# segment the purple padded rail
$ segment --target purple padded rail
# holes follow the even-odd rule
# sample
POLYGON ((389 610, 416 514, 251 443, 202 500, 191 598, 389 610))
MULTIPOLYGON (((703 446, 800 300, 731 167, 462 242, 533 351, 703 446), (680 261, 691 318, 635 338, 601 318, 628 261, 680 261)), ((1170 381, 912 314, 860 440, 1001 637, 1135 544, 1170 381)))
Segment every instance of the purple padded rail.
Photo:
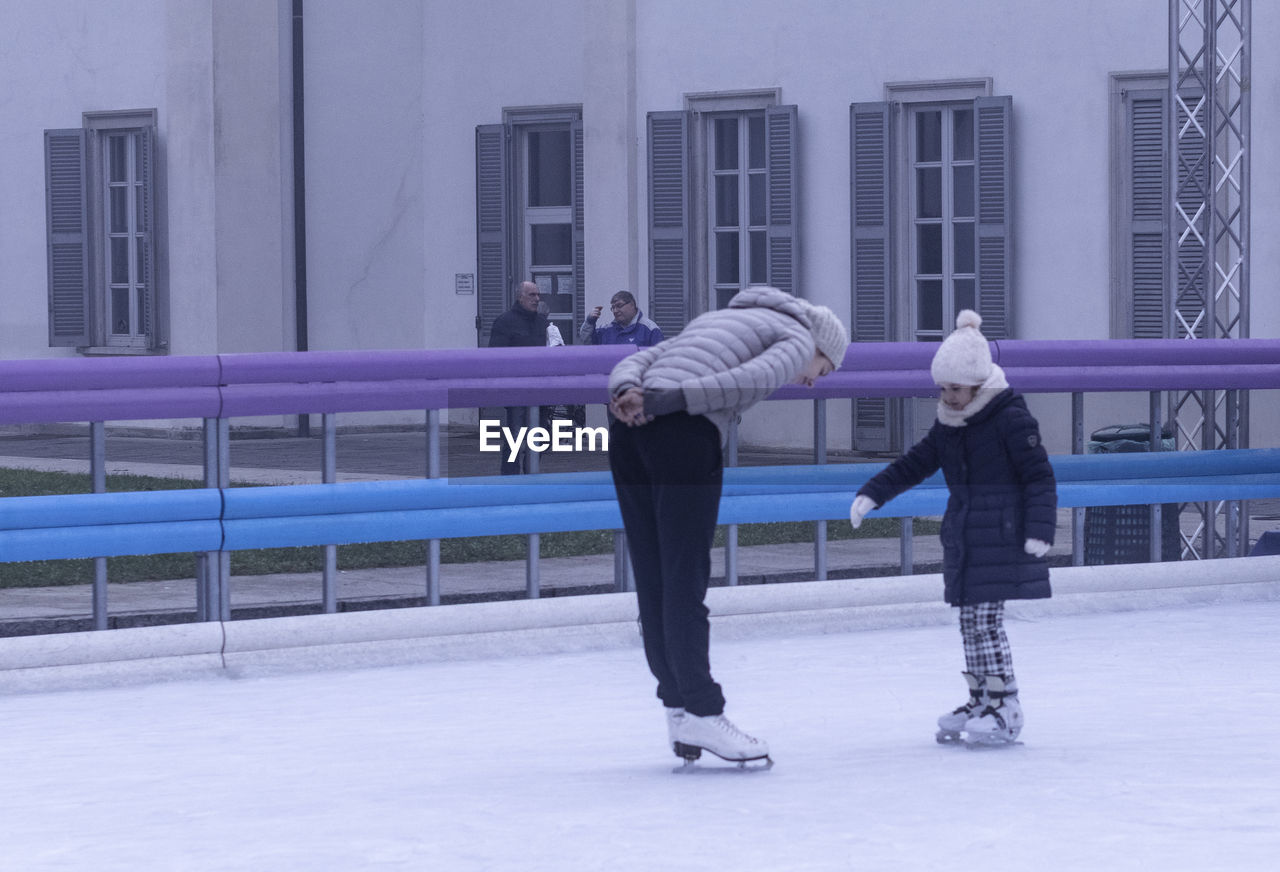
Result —
POLYGON ((98 390, 103 389, 218 386, 220 380, 220 364, 217 356, 62 358, 43 360, 0 360, 0 392, 28 391, 98 390))
MULTIPOLYGON (((233 354, 203 357, 102 358, 0 361, 0 424, 179 418, 243 417, 256 415, 606 402, 607 374, 630 346, 575 347, 560 348, 484 349, 233 354)), ((1004 341, 992 343, 993 355, 1007 371, 1011 385, 1024 392, 1097 392, 1210 389, 1280 389, 1280 340, 1235 340, 1170 340, 1004 341)), ((788 385, 775 393, 773 399, 931 396, 935 391, 928 368, 937 345, 930 343, 861 343, 851 346, 841 369, 812 388, 788 385)))
POLYGON ((138 387, 95 390, 33 390, 17 392, 0 392, 0 424, 101 421, 142 420, 221 417, 221 399, 218 387, 191 386, 187 387, 138 387))
POLYGON ((635 350, 629 346, 568 346, 549 350, 542 348, 459 349, 449 350, 387 350, 320 352, 282 352, 220 355, 224 385, 290 382, 365 382, 428 378, 435 379, 496 378, 592 374, 607 374, 619 360, 635 350))

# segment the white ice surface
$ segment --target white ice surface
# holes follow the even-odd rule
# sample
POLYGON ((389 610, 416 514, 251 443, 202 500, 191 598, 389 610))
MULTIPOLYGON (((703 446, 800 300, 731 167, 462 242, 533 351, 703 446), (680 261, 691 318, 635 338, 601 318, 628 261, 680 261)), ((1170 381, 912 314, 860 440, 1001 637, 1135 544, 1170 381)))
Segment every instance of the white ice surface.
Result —
POLYGON ((7 870, 803 870, 1256 870, 1280 868, 1280 603, 1266 602, 1010 622, 1009 628, 1027 722, 1021 747, 979 752, 934 744, 934 718, 963 698, 959 634, 953 626, 713 642, 713 664, 730 700, 729 716, 770 742, 777 764, 771 772, 674 775, 662 714, 638 648, 237 679, 214 678, 140 686, 15 695, 0 699, 0 868, 7 870))

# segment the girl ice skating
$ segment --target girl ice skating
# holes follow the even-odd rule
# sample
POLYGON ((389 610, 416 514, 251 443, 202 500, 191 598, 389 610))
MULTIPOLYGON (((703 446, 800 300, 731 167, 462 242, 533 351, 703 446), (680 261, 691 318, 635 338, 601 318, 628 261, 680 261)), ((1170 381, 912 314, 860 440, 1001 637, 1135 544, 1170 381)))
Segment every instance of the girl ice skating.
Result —
POLYGON ((938 742, 965 740, 976 745, 1013 743, 1024 724, 1007 636, 1002 624, 1005 600, 1050 597, 1049 567, 1045 557, 1054 540, 1057 501, 1056 482, 1037 425, 1021 396, 1010 388, 1000 367, 993 363, 987 340, 979 331, 981 317, 965 309, 957 317, 957 329, 943 342, 932 361, 931 374, 941 391, 936 420, 926 437, 861 488, 851 506, 850 521, 857 528, 866 514, 941 469, 950 493, 941 529, 945 602, 958 607, 970 698, 938 721, 938 742))

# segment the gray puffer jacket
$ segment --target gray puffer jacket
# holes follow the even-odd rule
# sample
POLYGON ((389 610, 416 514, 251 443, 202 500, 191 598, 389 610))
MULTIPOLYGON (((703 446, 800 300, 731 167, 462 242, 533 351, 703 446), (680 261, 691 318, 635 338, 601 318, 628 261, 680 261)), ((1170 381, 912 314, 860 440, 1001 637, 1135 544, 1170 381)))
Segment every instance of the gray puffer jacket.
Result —
POLYGON ((633 387, 655 391, 681 390, 687 413, 707 416, 720 430, 722 445, 727 439, 729 424, 738 414, 795 379, 816 353, 805 302, 774 287, 751 287, 733 296, 727 308, 705 313, 692 320, 679 335, 628 356, 615 366, 609 380, 610 397, 633 387))

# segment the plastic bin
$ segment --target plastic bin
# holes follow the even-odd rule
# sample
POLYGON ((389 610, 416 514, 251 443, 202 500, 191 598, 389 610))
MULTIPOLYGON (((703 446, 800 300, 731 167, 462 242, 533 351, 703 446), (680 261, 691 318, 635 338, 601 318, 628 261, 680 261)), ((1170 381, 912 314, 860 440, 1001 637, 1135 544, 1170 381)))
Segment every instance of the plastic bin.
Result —
MULTIPOLYGON (((1150 507, 1146 505, 1086 507, 1084 531, 1084 561, 1086 565, 1150 562, 1150 507)), ((1150 424, 1133 424, 1111 426, 1095 431, 1087 445, 1087 453, 1120 453, 1143 452, 1150 450, 1150 424)), ((1166 561, 1180 560, 1179 517, 1179 503, 1162 504, 1161 529, 1161 560, 1166 561)), ((1162 450, 1174 450, 1172 427, 1166 424, 1161 433, 1162 450)))

